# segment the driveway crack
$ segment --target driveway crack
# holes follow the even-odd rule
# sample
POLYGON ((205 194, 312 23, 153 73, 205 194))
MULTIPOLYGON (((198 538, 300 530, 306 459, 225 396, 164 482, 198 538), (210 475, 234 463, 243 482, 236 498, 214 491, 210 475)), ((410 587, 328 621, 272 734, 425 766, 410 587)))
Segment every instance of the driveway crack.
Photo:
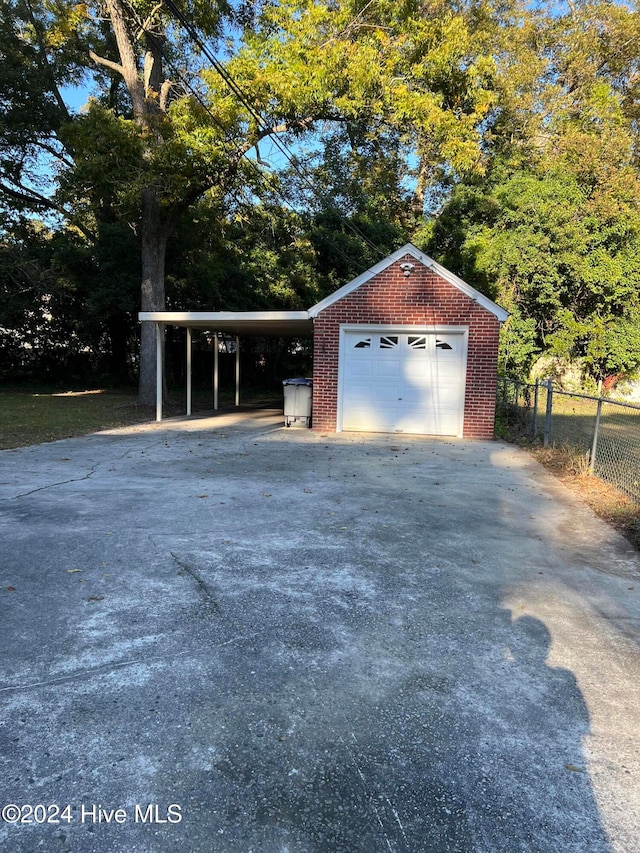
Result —
POLYGON ((85 481, 91 478, 101 466, 108 464, 113 465, 114 462, 121 461, 130 457, 132 453, 145 453, 163 443, 159 440, 146 445, 141 449, 129 449, 109 463, 100 460, 91 465, 87 473, 81 476, 71 477, 65 480, 48 483, 25 492, 16 494, 9 497, 0 498, 0 503, 12 501, 29 496, 36 493, 60 486, 85 481))
MULTIPOLYGON (((42 687, 46 687, 71 682, 84 677, 96 675, 101 675, 125 667, 154 663, 161 663, 166 664, 167 660, 163 657, 149 657, 123 661, 113 661, 96 667, 79 670, 69 673, 56 676, 40 682, 30 682, 19 684, 0 686, 0 692, 26 690, 42 687)), ((186 651, 174 656, 178 657, 188 654, 186 651)))
POLYGON ((182 559, 172 551, 168 552, 178 567, 194 581, 198 590, 213 613, 219 616, 220 612, 220 606, 213 593, 209 587, 196 570, 191 567, 186 561, 182 559))
POLYGON ((48 483, 39 487, 30 490, 26 492, 17 494, 10 497, 2 498, 1 497, 0 502, 6 502, 15 500, 26 497, 39 492, 63 485, 85 481, 92 477, 95 472, 96 466, 92 466, 91 470, 83 476, 75 477, 65 480, 52 483, 48 483))

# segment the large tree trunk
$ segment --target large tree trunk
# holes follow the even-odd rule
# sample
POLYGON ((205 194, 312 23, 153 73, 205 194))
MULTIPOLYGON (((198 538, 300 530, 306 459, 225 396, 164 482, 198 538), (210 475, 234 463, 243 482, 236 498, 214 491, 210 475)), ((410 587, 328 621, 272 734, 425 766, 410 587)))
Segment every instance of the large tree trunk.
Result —
MULTIPOLYGON (((120 59, 119 63, 92 53, 93 60, 123 77, 130 95, 135 119, 140 129, 144 142, 143 162, 149 159, 160 139, 152 125, 166 105, 169 82, 163 78, 161 45, 165 37, 158 30, 156 12, 160 9, 161 3, 146 23, 154 29, 153 35, 145 38, 143 68, 139 67, 137 47, 139 21, 129 15, 129 6, 122 0, 105 0, 111 21, 120 59)), ((152 181, 143 189, 140 232, 142 269, 141 311, 160 311, 165 309, 164 279, 166 246, 170 230, 167 217, 162 215, 158 189, 152 181)), ((141 331, 140 369, 139 378, 139 403, 152 404, 156 401, 156 335, 155 324, 143 323, 141 331)))
MULTIPOLYGON (((148 187, 143 191, 142 208, 141 235, 142 276, 141 311, 165 311, 165 260, 167 243, 170 229, 162 219, 156 187, 148 187)), ((151 323, 143 323, 141 329, 140 369, 138 403, 152 405, 156 402, 156 325, 151 323)))

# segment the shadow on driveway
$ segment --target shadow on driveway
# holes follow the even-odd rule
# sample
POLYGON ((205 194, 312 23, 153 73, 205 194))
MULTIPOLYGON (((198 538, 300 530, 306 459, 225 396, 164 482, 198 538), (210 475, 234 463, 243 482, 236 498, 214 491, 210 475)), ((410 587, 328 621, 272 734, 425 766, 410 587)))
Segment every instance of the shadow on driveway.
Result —
POLYGON ((638 642, 638 561, 631 548, 519 449, 497 443, 351 434, 329 435, 281 427, 279 417, 264 412, 258 417, 165 422, 3 453, 0 460, 4 554, 0 571, 0 798, 3 803, 71 806, 60 822, 0 823, 0 839, 11 851, 214 851, 357 851, 631 853, 640 831, 637 723, 640 665, 638 642))

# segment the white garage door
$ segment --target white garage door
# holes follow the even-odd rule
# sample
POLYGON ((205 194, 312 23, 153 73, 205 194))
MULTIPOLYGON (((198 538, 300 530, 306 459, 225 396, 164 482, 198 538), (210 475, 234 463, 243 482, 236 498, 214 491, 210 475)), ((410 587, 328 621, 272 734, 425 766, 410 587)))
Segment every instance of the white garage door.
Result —
POLYGON ((380 330, 344 330, 340 357, 342 430, 442 435, 462 435, 466 338, 463 332, 406 331, 390 329, 380 330))

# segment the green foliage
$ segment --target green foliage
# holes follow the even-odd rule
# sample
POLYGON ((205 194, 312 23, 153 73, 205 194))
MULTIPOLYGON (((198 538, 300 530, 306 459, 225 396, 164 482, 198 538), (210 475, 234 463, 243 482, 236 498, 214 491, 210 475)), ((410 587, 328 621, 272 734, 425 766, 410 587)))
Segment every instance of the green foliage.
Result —
POLYGON ((524 318, 518 306, 514 305, 511 309, 510 316, 501 328, 498 367, 501 375, 518 376, 526 375, 533 360, 539 353, 539 347, 537 341, 535 319, 530 317, 524 318))
POLYGON ((578 0, 565 10, 549 4, 392 0, 291 0, 238 3, 180 0, 179 7, 218 52, 245 97, 239 99, 162 6, 150 0, 77 3, 73 0, 0 0, 0 213, 4 230, 0 252, 0 280, 6 299, 1 309, 5 351, 25 354, 24 342, 56 352, 110 351, 113 370, 126 372, 136 331, 136 283, 140 268, 155 307, 166 304, 162 264, 166 248, 167 307, 214 308, 306 307, 411 239, 511 312, 502 334, 501 368, 523 373, 540 352, 581 359, 595 379, 640 365, 639 203, 640 18, 634 9, 600 0, 578 0), (93 87, 88 109, 76 115, 64 106, 63 88, 75 82, 93 87), (290 166, 269 140, 281 136, 296 158, 290 166), (176 69, 204 96, 204 107, 181 81, 176 69), (46 220, 46 225, 24 223, 26 214, 46 220))
POLYGON ((174 310, 228 310, 297 309, 306 308, 319 299, 313 249, 304 233, 300 216, 279 206, 274 199, 260 205, 249 199, 237 199, 230 211, 218 200, 207 198, 193 208, 181 223, 169 247, 167 260, 168 302, 174 310))
MULTIPOLYGON (((599 184, 591 190, 569 172, 534 174, 527 172, 515 174, 495 187, 488 187, 483 197, 479 192, 462 189, 454 194, 450 209, 446 210, 446 221, 458 213, 458 228, 449 234, 448 260, 454 259, 454 267, 464 265, 469 279, 486 291, 486 282, 492 282, 491 296, 514 314, 503 334, 504 344, 511 352, 519 339, 516 356, 507 357, 505 364, 525 370, 538 349, 550 349, 556 356, 585 357, 596 377, 640 362, 640 350, 629 333, 613 332, 628 328, 636 311, 640 275, 636 263, 640 253, 640 213, 634 199, 629 199, 627 189, 599 184), (455 264, 456 251, 463 264, 455 264)), ((434 229, 432 249, 437 253, 437 238, 445 224, 434 229)))
POLYGON ((23 220, 0 240, 0 351, 2 355, 2 376, 14 378, 31 374, 54 379, 61 375, 79 380, 93 371, 94 375, 107 374, 118 380, 131 381, 131 353, 134 340, 134 316, 139 278, 135 242, 130 231, 115 223, 109 226, 101 224, 97 245, 89 246, 81 235, 72 230, 51 231, 34 220, 23 220))
MULTIPOLYGON (((373 142, 391 128, 397 133, 405 155, 413 155, 421 166, 444 167, 463 174, 480 168, 481 125, 493 103, 494 59, 478 49, 486 21, 469 9, 446 3, 352 2, 335 3, 330 0, 290 0, 276 4, 264 4, 255 26, 245 32, 242 48, 229 64, 229 71, 242 82, 253 104, 273 127, 285 123, 295 132, 307 131, 310 122, 323 121, 323 133, 331 133, 335 122, 360 131, 362 138, 373 142)), ((207 78, 213 92, 223 92, 221 81, 211 74, 207 78)))
POLYGON ((634 333, 638 316, 640 236, 637 109, 640 33, 637 14, 625 8, 588 0, 562 14, 539 5, 535 11, 520 11, 497 41, 504 49, 496 56, 498 101, 486 132, 488 163, 486 174, 456 186, 438 218, 425 235, 430 251, 513 313, 503 332, 502 361, 504 368, 525 373, 537 352, 547 352, 563 358, 580 359, 595 379, 640 365, 640 338, 634 333))
POLYGON ((138 217, 140 202, 140 183, 143 166, 142 162, 143 150, 138 130, 132 120, 116 115, 113 110, 105 107, 96 100, 91 99, 87 110, 74 120, 62 126, 60 136, 67 147, 74 152, 74 165, 60 175, 57 198, 78 212, 82 211, 83 220, 94 229, 100 216, 108 209, 111 217, 116 215, 129 219, 138 217))

